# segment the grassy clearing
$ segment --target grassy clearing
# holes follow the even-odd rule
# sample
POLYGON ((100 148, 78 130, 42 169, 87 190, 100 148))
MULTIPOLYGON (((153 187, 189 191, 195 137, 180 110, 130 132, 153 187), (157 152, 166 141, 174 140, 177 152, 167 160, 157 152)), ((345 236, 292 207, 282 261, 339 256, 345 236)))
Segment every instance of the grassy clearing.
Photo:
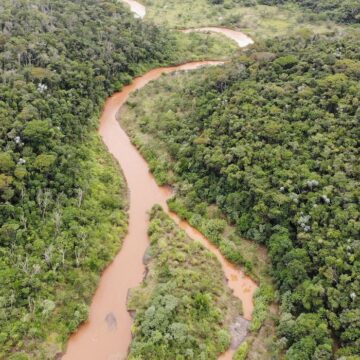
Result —
POLYGON ((176 58, 176 63, 181 63, 190 61, 211 60, 224 60, 228 59, 238 52, 239 48, 235 42, 220 34, 191 33, 187 34, 179 32, 174 32, 173 34, 176 39, 176 49, 173 50, 176 58))
POLYGON ((259 39, 294 33, 305 28, 317 33, 324 33, 339 26, 334 23, 329 21, 316 21, 301 9, 294 5, 281 7, 260 5, 254 6, 242 6, 230 0, 221 5, 212 5, 206 0, 196 0, 198 1, 186 0, 181 1, 175 0, 144 0, 143 2, 147 8, 147 18, 158 24, 176 28, 186 28, 210 26, 223 26, 240 29, 251 36, 255 39, 259 39))
POLYGON ((151 245, 147 252, 148 274, 141 286, 130 293, 129 310, 136 311, 135 322, 133 328, 134 339, 132 343, 129 359, 183 359, 187 358, 202 359, 215 359, 230 346, 230 340, 229 325, 241 311, 241 304, 232 294, 227 286, 219 263, 213 254, 204 248, 201 244, 190 239, 162 210, 158 205, 151 210, 149 230, 151 245))

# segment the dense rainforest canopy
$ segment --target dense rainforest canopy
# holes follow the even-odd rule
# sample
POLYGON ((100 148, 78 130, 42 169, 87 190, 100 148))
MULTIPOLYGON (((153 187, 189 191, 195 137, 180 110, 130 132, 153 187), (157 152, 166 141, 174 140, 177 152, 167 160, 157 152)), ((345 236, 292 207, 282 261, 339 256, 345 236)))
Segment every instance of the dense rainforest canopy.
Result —
POLYGON ((270 5, 274 5, 295 4, 300 6, 304 10, 310 10, 324 20, 330 19, 340 23, 360 23, 360 3, 356 0, 228 0, 230 1, 222 0, 208 0, 210 4, 217 5, 235 6, 238 5, 253 6, 257 4, 270 5))
POLYGON ((359 1, 355 0, 258 0, 258 2, 263 4, 270 5, 280 5, 289 3, 293 3, 298 5, 304 9, 310 10, 319 15, 323 19, 329 18, 335 21, 342 23, 360 23, 360 5, 359 1))
MULTIPOLYGON (((358 32, 316 36, 304 28, 294 37, 270 40, 247 51, 224 67, 203 70, 183 76, 168 77, 149 87, 153 93, 144 100, 140 94, 128 106, 136 114, 137 128, 134 138, 140 146, 143 133, 150 142, 141 148, 159 182, 173 184, 178 192, 170 206, 194 225, 206 224, 205 231, 230 260, 243 264, 255 277, 258 273, 232 240, 242 235, 268 248, 281 306, 275 354, 284 353, 288 360, 330 359, 343 357, 354 360, 360 356, 360 230, 359 207, 360 36, 358 32), (221 219, 207 220, 209 206, 224 215, 221 219), (225 217, 233 226, 236 236, 224 239, 222 234, 228 230, 225 217)), ((116 0, 1 0, 0 9, 0 359, 54 358, 70 334, 87 318, 88 305, 101 272, 118 250, 127 225, 125 184, 112 158, 108 155, 95 132, 101 106, 106 97, 149 67, 205 56, 227 55, 232 47, 195 34, 186 39, 146 21, 137 20, 116 0)), ((152 241, 150 275, 132 299, 133 310, 137 310, 131 354, 133 358, 163 354, 164 358, 176 353, 179 358, 214 357, 229 345, 229 333, 223 330, 235 306, 226 291, 219 270, 211 280, 207 277, 218 265, 206 252, 181 234, 159 209, 154 208, 149 233, 152 241), (198 279, 191 284, 185 272, 198 279)), ((293 27, 303 10, 308 19, 332 20, 340 24, 359 24, 359 0, 207 0, 217 22, 219 6, 229 11, 241 6, 252 9, 260 24, 264 16, 264 5, 274 5, 266 20, 271 30, 271 17, 278 12, 285 18, 295 3, 297 17, 291 18, 293 27)), ((251 329, 259 330, 274 292, 260 289, 251 329)), ((223 18, 223 24, 239 25, 240 16, 223 18)), ((179 18, 187 24, 190 14, 179 18)))
POLYGON ((43 355, 41 343, 47 341, 49 349, 43 349, 52 353, 50 344, 63 341, 87 316, 87 306, 101 271, 119 248, 119 237, 126 229, 124 185, 113 163, 94 134, 101 104, 106 97, 127 82, 147 64, 158 64, 169 60, 175 40, 166 32, 137 20, 115 0, 33 0, 29 1, 3 0, 0 4, 0 287, 0 359, 24 358, 16 353, 23 350, 39 360, 43 355))
MULTIPOLYGON (((335 349, 338 356, 354 359, 360 356, 360 242, 359 179, 360 97, 360 38, 358 33, 346 35, 316 36, 304 32, 296 37, 273 40, 252 48, 225 67, 201 70, 196 73, 168 77, 144 90, 129 101, 129 115, 122 121, 130 127, 133 138, 148 160, 159 182, 173 184, 177 190, 177 198, 171 204, 173 209, 193 224, 199 223, 208 203, 218 205, 242 235, 267 245, 273 265, 272 272, 280 293, 281 309, 277 346, 286 350, 286 359, 331 359, 335 349), (149 99, 148 91, 155 95, 149 99), (157 140, 152 143, 148 135, 157 140)), ((214 233, 223 227, 221 222, 211 224, 214 233)), ((214 240, 222 244, 221 236, 214 240)))

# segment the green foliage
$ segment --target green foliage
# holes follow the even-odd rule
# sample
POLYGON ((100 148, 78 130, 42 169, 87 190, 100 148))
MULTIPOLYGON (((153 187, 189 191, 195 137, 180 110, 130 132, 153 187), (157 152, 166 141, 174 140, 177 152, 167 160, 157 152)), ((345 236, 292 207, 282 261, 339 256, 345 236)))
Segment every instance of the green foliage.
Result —
POLYGON ((301 314, 297 319, 293 319, 289 314, 284 313, 282 317, 282 321, 279 327, 279 336, 285 336, 289 349, 286 354, 286 359, 292 360, 293 359, 330 359, 332 356, 332 348, 329 329, 325 321, 321 319, 320 315, 308 313, 309 314, 301 314))
POLYGON ((315 1, 311 0, 259 0, 259 3, 270 5, 280 5, 288 3, 294 3, 319 15, 320 18, 325 19, 331 19, 341 23, 360 23, 360 3, 356 0, 319 0, 315 1))
POLYGON ((0 335, 1 347, 0 358, 7 358, 9 351, 16 351, 20 359, 23 350, 32 358, 42 358, 42 356, 51 356, 42 344, 49 343, 48 334, 56 334, 51 341, 54 345, 53 350, 61 351, 61 343, 65 341, 70 333, 76 330, 80 323, 87 319, 87 305, 91 299, 98 280, 98 275, 118 250, 120 237, 124 236, 126 229, 126 218, 124 196, 125 184, 119 177, 118 170, 96 137, 81 145, 87 148, 87 158, 80 165, 88 179, 79 179, 84 186, 78 189, 77 196, 68 199, 64 196, 58 196, 56 205, 53 204, 52 193, 39 191, 37 197, 40 213, 36 216, 29 211, 30 204, 26 204, 27 217, 21 217, 21 221, 8 221, 0 227, 1 252, 0 271, 2 286, 0 290, 0 318, 1 328, 0 335), (114 200, 111 205, 104 202, 109 196, 114 200), (102 175, 106 170, 107 178, 102 175))
MULTIPOLYGON (((150 66, 181 60, 185 54, 174 53, 179 37, 137 20, 116 0, 54 0, 50 2, 43 0, 21 1, 3 0, 0 6, 0 281, 0 358, 54 358, 68 337, 87 317, 87 308, 101 272, 119 249, 120 241, 126 230, 126 207, 124 183, 118 174, 118 170, 94 133, 102 104, 107 96, 127 83, 136 75, 150 66)), ((189 43, 200 40, 195 36, 189 43)), ((197 44, 192 50, 197 55, 197 44)))
POLYGON ((254 297, 254 301, 255 305, 254 308, 253 317, 249 329, 254 332, 256 332, 260 329, 264 322, 269 312, 268 307, 270 303, 274 302, 275 298, 274 292, 271 286, 267 285, 261 285, 254 297))
POLYGON ((198 213, 199 206, 191 211, 183 201, 177 197, 174 198, 170 199, 168 203, 170 209, 183 219, 188 220, 190 224, 200 231, 212 242, 218 246, 224 256, 233 263, 244 267, 246 272, 255 278, 259 278, 259 275, 253 271, 253 267, 252 263, 244 257, 238 245, 228 239, 232 236, 224 236, 224 230, 230 231, 227 227, 227 223, 223 218, 206 216, 203 216, 198 213))
POLYGON ((198 243, 188 238, 162 210, 158 205, 151 210, 151 221, 149 227, 151 246, 148 252, 152 256, 148 266, 148 274, 142 285, 131 292, 129 308, 136 311, 136 315, 133 330, 134 339, 131 346, 129 359, 216 359, 220 353, 224 352, 230 345, 230 335, 227 329, 232 318, 239 310, 240 305, 230 292, 225 284, 220 264, 212 254, 206 250, 198 243))
POLYGON ((251 36, 256 42, 260 39, 309 31, 319 33, 325 33, 337 28, 343 28, 347 23, 354 24, 359 23, 358 12, 359 5, 357 0, 323 0, 311 1, 295 0, 197 0, 142 0, 147 9, 146 18, 159 24, 178 29, 216 26, 240 29, 251 36))
MULTIPOLYGON (((360 258, 358 236, 360 228, 359 193, 359 155, 358 151, 360 90, 357 69, 360 63, 358 31, 342 35, 337 34, 327 37, 310 36, 304 33, 293 38, 269 40, 262 46, 255 47, 227 66, 202 70, 180 76, 165 78, 132 98, 132 106, 123 122, 142 143, 141 149, 151 149, 155 158, 157 153, 167 162, 168 174, 162 175, 177 189, 177 196, 169 202, 171 208, 209 236, 229 259, 244 263, 234 238, 225 241, 221 226, 205 217, 203 204, 209 203, 220 209, 240 234, 267 246, 273 264, 272 271, 282 298, 283 311, 289 313, 297 325, 288 327, 281 346, 289 351, 288 358, 300 358, 300 348, 306 347, 305 357, 315 353, 318 358, 329 357, 329 346, 339 345, 337 356, 358 356, 360 347, 358 312, 360 297, 358 275, 360 258), (303 327, 306 319, 313 320, 312 316, 316 316, 314 324, 322 329, 321 336, 313 339, 309 329, 303 327), (142 101, 147 92, 155 94, 152 100, 142 101), (171 127, 165 114, 172 112, 171 127), (295 331, 304 331, 304 340, 295 331)), ((259 311, 255 315, 254 328, 258 329, 265 312, 266 297, 259 300, 259 311)))
POLYGON ((242 343, 237 350, 233 358, 233 360, 246 360, 250 347, 248 343, 246 341, 242 343))
MULTIPOLYGON (((293 55, 288 55, 280 57, 279 58, 275 60, 275 64, 277 64, 281 66, 281 67, 285 69, 290 68, 296 65, 298 62, 297 58, 293 55)), ((268 131, 271 131, 271 128, 268 128, 268 131)))
POLYGON ((360 3, 356 0, 280 0, 255 0, 251 1, 247 0, 229 0, 225 2, 221 0, 208 0, 210 4, 215 5, 223 4, 229 7, 235 7, 241 5, 250 6, 254 6, 257 4, 261 4, 269 6, 273 6, 275 5, 280 6, 288 4, 296 4, 304 10, 307 10, 313 14, 312 16, 314 19, 319 18, 323 20, 330 19, 342 23, 349 23, 347 24, 355 23, 360 24, 360 3))

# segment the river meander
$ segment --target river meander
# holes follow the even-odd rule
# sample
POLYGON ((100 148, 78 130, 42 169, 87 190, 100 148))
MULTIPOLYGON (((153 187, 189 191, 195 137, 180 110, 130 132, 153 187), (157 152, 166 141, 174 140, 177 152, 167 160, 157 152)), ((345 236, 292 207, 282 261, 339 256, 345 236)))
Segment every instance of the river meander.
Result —
MULTIPOLYGON (((154 69, 134 80, 132 84, 124 87, 122 91, 115 94, 106 101, 100 120, 99 133, 109 151, 120 164, 128 186, 130 202, 129 213, 129 228, 121 250, 103 274, 91 304, 88 321, 82 325, 76 333, 70 338, 63 360, 121 360, 126 358, 131 340, 132 319, 127 309, 127 298, 129 289, 137 287, 143 279, 145 272, 145 266, 143 262, 143 256, 149 244, 147 233, 149 219, 148 213, 154 204, 160 204, 165 210, 191 238, 200 242, 217 257, 221 265, 229 287, 233 290, 235 296, 243 302, 243 317, 250 321, 253 309, 253 295, 257 288, 256 283, 242 272, 240 268, 233 265, 224 258, 218 249, 207 240, 203 235, 169 211, 166 201, 172 195, 169 188, 158 186, 150 172, 146 162, 132 143, 126 133, 121 127, 117 119, 117 114, 132 92, 143 87, 149 82, 157 79, 164 73, 191 70, 204 66, 213 66, 222 64, 221 62, 205 61, 184 64, 178 66, 154 69)), ((145 17, 145 8, 134 1, 126 0, 138 17, 145 17)), ((239 46, 245 46, 252 42, 245 41, 247 37, 238 31, 239 38, 244 40, 239 46)), ((220 359, 231 359, 233 352, 230 348, 220 359)), ((199 31, 199 29, 191 29, 190 31, 199 31)), ((230 30, 233 38, 233 30, 230 30)), ((203 31, 212 31, 208 29, 203 31)))

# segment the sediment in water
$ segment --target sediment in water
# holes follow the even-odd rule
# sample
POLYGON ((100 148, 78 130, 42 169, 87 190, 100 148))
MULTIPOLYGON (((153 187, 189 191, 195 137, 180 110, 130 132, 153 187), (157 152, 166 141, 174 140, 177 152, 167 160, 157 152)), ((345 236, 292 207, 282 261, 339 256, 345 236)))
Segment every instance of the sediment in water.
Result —
MULTIPOLYGON (((220 262, 229 286, 243 303, 244 318, 250 321, 253 308, 253 295, 257 288, 256 284, 237 267, 226 260, 217 248, 200 233, 186 222, 180 220, 176 214, 170 212, 166 202, 171 195, 170 189, 166 187, 159 187, 150 172, 146 162, 139 153, 117 121, 117 114, 128 98, 131 92, 141 88, 149 82, 158 78, 164 73, 196 69, 202 66, 217 65, 222 62, 205 61, 190 63, 172 67, 154 69, 134 80, 132 84, 127 86, 120 92, 113 95, 106 101, 100 121, 99 133, 108 149, 119 163, 126 179, 130 195, 129 220, 128 232, 121 250, 112 263, 103 273, 101 279, 90 308, 89 319, 70 339, 63 360, 77 360, 81 359, 94 360, 104 359, 111 360, 120 360, 126 358, 131 340, 131 331, 132 319, 131 315, 127 310, 127 299, 129 289, 137 287, 143 279, 145 272, 145 266, 143 260, 148 244, 147 228, 148 224, 148 213, 154 204, 159 204, 192 239, 200 241, 208 250, 214 253, 220 262)), ((207 31, 220 32, 238 42, 239 46, 243 47, 251 43, 251 39, 238 32, 237 41, 233 36, 234 30, 219 28, 188 29, 188 31, 207 31)), ((145 17, 145 7, 135 1, 129 0, 124 0, 139 17, 145 17)), ((234 350, 230 349, 219 359, 231 359, 234 350)))

